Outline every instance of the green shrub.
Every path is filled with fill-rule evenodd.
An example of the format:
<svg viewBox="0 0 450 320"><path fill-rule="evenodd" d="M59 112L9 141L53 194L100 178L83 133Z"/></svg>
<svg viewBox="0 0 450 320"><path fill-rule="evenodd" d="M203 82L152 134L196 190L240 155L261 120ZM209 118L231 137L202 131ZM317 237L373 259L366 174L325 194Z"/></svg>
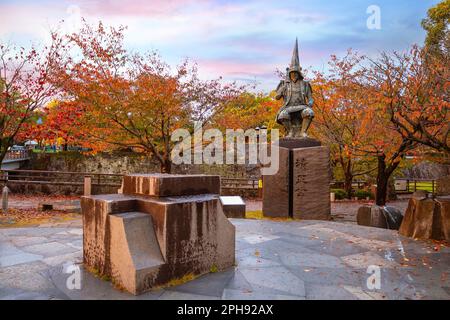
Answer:
<svg viewBox="0 0 450 320"><path fill-rule="evenodd" d="M334 193L335 193L335 199L339 200L346 199L347 197L347 192L343 189L331 189L331 192Z"/></svg>
<svg viewBox="0 0 450 320"><path fill-rule="evenodd" d="M363 200L369 197L369 199L374 199L374 198L373 194L369 191L361 189L359 189L354 192L354 196L358 198L359 200L363 199Z"/></svg>

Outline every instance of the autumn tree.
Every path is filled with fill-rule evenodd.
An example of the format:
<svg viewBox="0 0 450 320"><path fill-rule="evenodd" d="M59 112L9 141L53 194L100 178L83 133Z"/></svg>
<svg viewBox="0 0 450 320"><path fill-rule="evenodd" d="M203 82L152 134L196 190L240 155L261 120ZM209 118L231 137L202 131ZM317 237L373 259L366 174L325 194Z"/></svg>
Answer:
<svg viewBox="0 0 450 320"><path fill-rule="evenodd" d="M330 147L331 159L334 165L341 169L344 179L344 188L349 199L352 195L352 184L354 179L371 173L377 168L368 156L355 153L353 146L357 145L362 134L361 121L365 107L365 91L362 86L362 81L364 74L360 64L365 58L349 50L345 56L339 59L334 54L329 62L329 69L327 74L315 71L313 81L314 108L316 116L310 133Z"/></svg>
<svg viewBox="0 0 450 320"><path fill-rule="evenodd" d="M44 106L57 92L57 88L49 81L53 74L55 67L62 67L61 58L64 54L65 49L63 41L52 32L50 44L41 48L33 47L27 49L10 44L0 43L0 164L4 157L9 147L13 144L15 139L22 129L24 125L33 117L33 112Z"/></svg>
<svg viewBox="0 0 450 320"><path fill-rule="evenodd" d="M430 147L441 152L450 153L450 98L449 94L450 82L450 59L428 54L428 50L414 45L408 52L400 53L382 53L379 59L372 61L373 81L384 84L384 93L380 98L386 106L386 111L394 127L404 139Z"/></svg>
<svg viewBox="0 0 450 320"><path fill-rule="evenodd" d="M28 139L38 141L40 145L47 143L56 143L61 141L64 150L67 151L69 145L73 145L89 147L89 142L85 140L86 134L84 127L84 105L71 101L60 101L56 99L51 101L43 108L36 111L32 121L25 123L23 129L19 135L22 140Z"/></svg>
<svg viewBox="0 0 450 320"><path fill-rule="evenodd" d="M449 30L450 18L450 0L444 0L439 3L428 10L427 14L427 18L422 21L422 26L427 32L425 43L427 50L433 54L443 57L450 55L450 34Z"/></svg>
<svg viewBox="0 0 450 320"><path fill-rule="evenodd" d="M162 172L171 172L171 152L175 144L171 140L171 135L174 130L180 128L188 128L192 130L194 120L204 124L222 109L225 102L241 93L241 88L233 84L222 85L221 79L204 81L199 78L196 65L185 61L174 70L161 59L159 55L153 52L145 54L130 54L123 46L124 32L125 28L105 28L101 22L95 27L85 23L79 32L68 36L68 41L79 53L78 57L73 56L67 63L69 67L60 74L59 83L63 84L62 88L66 94L65 100L84 105L84 129L90 142L105 143L114 146L130 147L155 157L160 163Z"/></svg>
<svg viewBox="0 0 450 320"><path fill-rule="evenodd" d="M261 93L244 92L226 103L224 107L218 115L214 119L213 125L218 128L224 131L227 129L241 129L245 130L250 129L254 129L258 127L264 127L270 129L276 126L276 114L281 106L281 101L274 100L273 93L268 95Z"/></svg>

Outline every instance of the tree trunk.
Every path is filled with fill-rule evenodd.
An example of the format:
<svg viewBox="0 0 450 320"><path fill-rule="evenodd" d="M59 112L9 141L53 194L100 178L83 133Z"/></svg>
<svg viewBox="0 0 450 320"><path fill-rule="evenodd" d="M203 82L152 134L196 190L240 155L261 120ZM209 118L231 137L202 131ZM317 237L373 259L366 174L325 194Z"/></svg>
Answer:
<svg viewBox="0 0 450 320"><path fill-rule="evenodd" d="M164 159L162 163L161 164L161 173L171 173L171 166L172 164L170 159Z"/></svg>
<svg viewBox="0 0 450 320"><path fill-rule="evenodd" d="M386 204L387 190L389 175L386 170L385 155L379 155L377 158L378 162L377 173L377 179L376 200L376 204L380 206L384 206Z"/></svg>
<svg viewBox="0 0 450 320"><path fill-rule="evenodd" d="M391 162L387 167L386 162L386 157L384 154L378 156L377 181L376 204L380 206L385 206L388 192L388 188L391 175L398 166L401 161L395 161Z"/></svg>
<svg viewBox="0 0 450 320"><path fill-rule="evenodd" d="M347 198L350 199L351 199L352 193L352 186L353 176L351 174L345 173L344 188L347 194Z"/></svg>
<svg viewBox="0 0 450 320"><path fill-rule="evenodd" d="M7 139L0 139L0 167L3 160L6 155L9 146L9 142L8 144Z"/></svg>
<svg viewBox="0 0 450 320"><path fill-rule="evenodd" d="M352 165L352 159L349 155L346 163L343 156L343 151L341 147L340 146L339 162L341 165L343 171L344 177L344 190L346 191L348 200L349 199L351 199L352 195L352 184L353 180Z"/></svg>

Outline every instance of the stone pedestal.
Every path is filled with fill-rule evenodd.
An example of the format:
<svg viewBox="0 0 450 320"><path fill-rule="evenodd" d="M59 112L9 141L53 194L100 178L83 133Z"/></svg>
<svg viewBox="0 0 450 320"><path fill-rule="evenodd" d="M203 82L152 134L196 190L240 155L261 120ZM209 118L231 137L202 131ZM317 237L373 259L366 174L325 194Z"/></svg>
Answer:
<svg viewBox="0 0 450 320"><path fill-rule="evenodd" d="M187 275L193 276L206 273L212 270L223 270L234 265L235 239L235 228L224 215L219 197L220 189L220 178L216 176L194 175L171 175L156 174L152 175L133 175L125 176L123 181L123 194L100 195L83 197L81 202L83 218L83 261L88 270L110 278L115 285L134 294L139 294Z"/></svg>
<svg viewBox="0 0 450 320"><path fill-rule="evenodd" d="M450 197L433 199L421 197L412 197L409 201L405 215L399 230L399 234L409 237L421 239L430 239L450 241Z"/></svg>
<svg viewBox="0 0 450 320"><path fill-rule="evenodd" d="M271 148L279 148L279 169L276 175L263 176L263 215L269 217L281 217L285 218L330 220L330 172L329 149L321 145L319 141L307 138L301 139L293 139L285 138L278 141Z"/></svg>

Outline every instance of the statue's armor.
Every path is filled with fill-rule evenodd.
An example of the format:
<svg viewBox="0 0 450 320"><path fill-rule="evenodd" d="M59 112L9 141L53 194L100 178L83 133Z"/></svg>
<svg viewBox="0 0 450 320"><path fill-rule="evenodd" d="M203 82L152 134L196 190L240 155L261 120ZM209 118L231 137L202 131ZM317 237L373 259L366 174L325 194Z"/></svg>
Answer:
<svg viewBox="0 0 450 320"><path fill-rule="evenodd" d="M314 117L313 111L311 107L312 103L312 91L309 82L302 80L298 80L297 82L289 81L283 81L280 85L277 91L277 98L283 98L284 102L283 106L280 110L277 115L277 121L279 124L283 120L289 120L290 118L289 114L295 112L301 111L302 118L307 117Z"/></svg>

